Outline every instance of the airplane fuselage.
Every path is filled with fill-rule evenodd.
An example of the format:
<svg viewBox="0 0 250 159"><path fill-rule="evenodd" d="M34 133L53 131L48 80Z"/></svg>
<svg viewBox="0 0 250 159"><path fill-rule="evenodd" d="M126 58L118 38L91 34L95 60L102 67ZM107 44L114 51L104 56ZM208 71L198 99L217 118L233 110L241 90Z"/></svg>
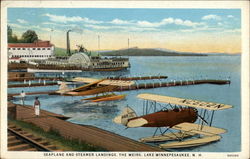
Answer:
<svg viewBox="0 0 250 159"><path fill-rule="evenodd" d="M137 120L141 118L145 119L148 122L143 125L140 126L143 127L171 127L178 124L185 122L187 122L194 123L196 120L198 116L197 114L198 114L197 110L194 108L175 108L177 109L167 110L161 111L150 114L144 115L139 117L135 117L128 120L128 123L132 122L134 119L134 122L137 118Z"/></svg>

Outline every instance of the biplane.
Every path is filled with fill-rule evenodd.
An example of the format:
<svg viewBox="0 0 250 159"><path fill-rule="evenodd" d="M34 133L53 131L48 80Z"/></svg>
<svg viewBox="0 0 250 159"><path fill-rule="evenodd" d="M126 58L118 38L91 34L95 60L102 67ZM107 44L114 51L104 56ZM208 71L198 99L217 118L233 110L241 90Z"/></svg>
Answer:
<svg viewBox="0 0 250 159"><path fill-rule="evenodd" d="M125 125L127 128L142 127L157 127L153 135L153 136L141 138L140 141L143 142L159 142L168 141L163 144L159 144L159 148L181 148L198 146L206 144L220 140L221 138L220 134L226 133L226 130L221 128L213 127L212 126L215 111L228 109L233 107L230 105L187 99L166 96L151 94L139 94L137 97L144 100L143 105L143 116L137 116L133 109L129 107L126 107L119 116L116 117L112 120L116 123ZM164 106L161 104L168 104ZM158 131L158 135L156 135Z"/></svg>
<svg viewBox="0 0 250 159"><path fill-rule="evenodd" d="M117 95L114 93L113 93L116 89L120 87L127 86L134 84L134 82L132 81L125 81L117 80L103 79L99 80L99 79L77 77L72 80L75 82L89 83L79 87L71 89L68 88L66 84L62 83L61 84L57 93L60 93L61 95L70 96L80 96L95 95L97 96L83 99L81 100L85 100L95 102L107 101L120 100L125 98L127 96L125 95ZM101 94L103 95L98 95Z"/></svg>

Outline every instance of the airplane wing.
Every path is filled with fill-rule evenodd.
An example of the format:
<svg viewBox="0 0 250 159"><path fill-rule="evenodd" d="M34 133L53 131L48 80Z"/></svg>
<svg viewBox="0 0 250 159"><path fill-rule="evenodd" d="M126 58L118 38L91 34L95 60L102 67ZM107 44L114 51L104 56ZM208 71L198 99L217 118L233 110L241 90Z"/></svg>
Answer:
<svg viewBox="0 0 250 159"><path fill-rule="evenodd" d="M96 82L100 80L100 79L91 78L77 77L73 79L72 80L72 81L77 82L90 83Z"/></svg>
<svg viewBox="0 0 250 159"><path fill-rule="evenodd" d="M172 129L181 130L181 131L190 132L194 133L208 136L222 134L222 133L226 133L227 131L225 129L214 127L204 125L194 124L196 123L191 123L183 122L185 123L178 124L172 127Z"/></svg>
<svg viewBox="0 0 250 159"><path fill-rule="evenodd" d="M135 81L129 81L115 80L105 79L101 80L93 78L85 78L81 77L77 77L75 78L71 81L79 82L88 83L92 84L90 83L94 83L98 82L98 85L106 85L121 86L130 86L136 83L133 82Z"/></svg>
<svg viewBox="0 0 250 159"><path fill-rule="evenodd" d="M93 82L86 85L81 86L71 90L72 91L77 91L75 92L82 91L83 91L91 87L92 86L96 85L103 81L104 80L97 80Z"/></svg>
<svg viewBox="0 0 250 159"><path fill-rule="evenodd" d="M195 100L189 99L179 98L167 96L158 95L154 94L139 94L137 97L142 99L154 101L162 103L173 104L184 106L192 107L196 108L200 108L210 110L222 110L232 108L232 106L230 105L223 104L211 102L207 102Z"/></svg>

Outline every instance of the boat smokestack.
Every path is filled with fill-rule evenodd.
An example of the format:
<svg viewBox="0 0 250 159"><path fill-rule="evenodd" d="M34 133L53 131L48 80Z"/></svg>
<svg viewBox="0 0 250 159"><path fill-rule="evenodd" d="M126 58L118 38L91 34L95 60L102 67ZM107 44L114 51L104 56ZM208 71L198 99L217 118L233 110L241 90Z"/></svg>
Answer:
<svg viewBox="0 0 250 159"><path fill-rule="evenodd" d="M69 32L73 31L72 30L68 30L66 36L66 38L67 42L66 40L67 46L67 55L71 56L69 55L71 55L70 46Z"/></svg>

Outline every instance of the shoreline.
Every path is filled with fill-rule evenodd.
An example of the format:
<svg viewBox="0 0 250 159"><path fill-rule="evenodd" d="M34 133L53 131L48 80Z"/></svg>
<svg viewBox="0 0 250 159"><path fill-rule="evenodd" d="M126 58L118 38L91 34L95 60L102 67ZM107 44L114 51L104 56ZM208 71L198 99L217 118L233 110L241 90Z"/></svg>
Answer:
<svg viewBox="0 0 250 159"><path fill-rule="evenodd" d="M80 141L88 143L94 146L101 147L109 151L165 151L160 148L144 144L139 142L117 134L92 126L84 125L80 125L69 122L64 119L69 118L62 115L42 110L39 117L34 117L34 110L29 106L23 106L15 104L9 102L8 107L8 115L15 118L15 119L34 124L42 129L46 132L51 131L49 130L57 131L60 135L66 139L71 139Z"/></svg>

